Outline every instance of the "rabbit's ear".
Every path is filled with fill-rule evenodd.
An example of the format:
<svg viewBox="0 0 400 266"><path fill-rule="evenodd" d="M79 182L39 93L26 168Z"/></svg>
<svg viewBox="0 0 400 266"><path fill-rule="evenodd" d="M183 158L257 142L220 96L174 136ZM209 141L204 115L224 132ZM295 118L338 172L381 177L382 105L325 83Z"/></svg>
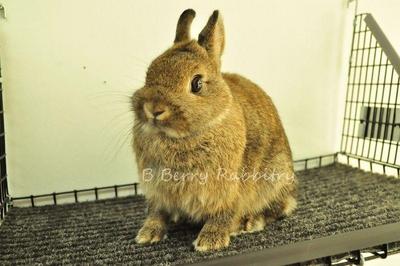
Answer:
<svg viewBox="0 0 400 266"><path fill-rule="evenodd" d="M210 55L213 56L218 64L220 63L220 58L223 52L225 43L224 28L222 18L218 10L215 10L209 19L206 25L200 33L198 39L198 43L205 48Z"/></svg>
<svg viewBox="0 0 400 266"><path fill-rule="evenodd" d="M191 39L190 34L190 30L191 24L194 18L196 13L193 9L186 9L181 15L178 21L174 43L185 41L189 41Z"/></svg>

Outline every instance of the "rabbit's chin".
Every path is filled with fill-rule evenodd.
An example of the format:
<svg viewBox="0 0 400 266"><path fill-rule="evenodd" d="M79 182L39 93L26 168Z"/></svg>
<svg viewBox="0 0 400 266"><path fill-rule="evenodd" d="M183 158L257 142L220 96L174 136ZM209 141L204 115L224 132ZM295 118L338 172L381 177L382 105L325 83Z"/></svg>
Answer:
<svg viewBox="0 0 400 266"><path fill-rule="evenodd" d="M153 124L149 123L144 123L141 128L142 128L143 133L148 134L164 134L169 137L174 138L181 138L186 137L190 135L189 132L184 132L178 131L174 129L167 127L161 126L157 126Z"/></svg>

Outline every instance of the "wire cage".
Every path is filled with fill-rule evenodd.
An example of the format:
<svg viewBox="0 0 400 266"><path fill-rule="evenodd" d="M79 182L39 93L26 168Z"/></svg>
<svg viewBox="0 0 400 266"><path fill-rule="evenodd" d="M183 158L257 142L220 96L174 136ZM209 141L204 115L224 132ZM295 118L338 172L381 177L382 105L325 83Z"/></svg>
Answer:
<svg viewBox="0 0 400 266"><path fill-rule="evenodd" d="M385 174L387 167L396 168L399 176L400 164L399 148L400 134L400 96L399 91L400 81L399 77L400 71L400 60L396 52L371 14L360 14L355 17L348 77L345 111L342 135L341 152L357 160L366 159L371 162L379 162L382 166Z"/></svg>
<svg viewBox="0 0 400 266"><path fill-rule="evenodd" d="M360 171L366 164L371 172L378 166L384 174L400 174L400 156L398 152L400 137L400 59L371 14L360 14L355 16L347 85L341 147L339 152L295 161L295 168L304 183L302 204L309 204L320 210L327 204L331 204L332 212L342 204L346 205L342 213L343 217L329 217L330 223L319 223L327 213L321 212L317 220L312 220L313 210L299 209L300 213L316 225L321 224L330 228L322 230L312 226L307 236L300 220L277 224L274 229L290 228L286 240L279 239L282 235L271 233L261 240L255 236L236 241L237 247L241 247L247 252L239 252L234 249L213 254L200 255L188 250L188 236L170 241L168 246L138 248L132 244L134 232L130 232L128 237L115 231L115 226L121 226L118 230L124 231L133 226L137 229L144 215L145 204L138 183L83 189L39 195L29 195L21 197L8 196L5 156L3 107L0 108L0 165L1 187L0 194L1 220L8 214L0 231L0 265L2 256L10 263L52 263L89 263L95 261L99 263L127 263L148 264L156 262L161 264L194 263L201 265L242 265L246 263L275 265L292 264L301 265L316 264L337 265L362 264L367 260L386 257L400 251L400 206L389 208L385 205L391 200L400 200L396 188L400 187L399 179ZM59 225L55 216L60 214L65 219L65 213L75 214L80 211L81 206L92 208L83 217L106 220L108 224L102 223L97 230L93 223L83 224L90 232L76 237L78 242L70 240L63 246L58 242L51 242L51 234L64 236L74 231L69 228L54 232L46 225L53 224ZM48 254L39 256L36 252L43 251L39 246L24 255L26 246L17 247L11 235L18 231L21 224L30 230L35 215L43 215L38 221L44 225L37 232L48 230L46 238L28 232L23 236L24 246L29 239L49 245ZM83 202L81 197L89 194L98 205L87 203L57 206L60 198L70 197L73 203ZM85 238L104 238L105 247L95 254L86 247L92 244ZM55 254L55 247L81 245L74 255ZM327 186L336 193L335 197L344 198L335 205L319 186ZM111 244L123 243L111 251L118 257L106 258L105 249ZM123 221L113 218L110 211L122 216L131 215ZM130 258L138 261L123 261L123 252L131 253ZM125 198L120 191L130 191L132 198ZM269 239L278 239L279 245L271 246ZM33 208L16 208L21 202ZM115 201L104 200L104 192ZM353 219L350 227L345 227L346 220ZM111 242L104 233L118 239ZM260 243L259 247L251 248L252 242ZM172 230L172 234L178 235L179 227ZM45 201L49 206L38 207ZM380 179L386 183L378 186ZM367 226L363 229L359 223L363 223ZM376 216L369 220L368 214ZM300 240L294 242L291 237ZM357 166L352 168L347 165Z"/></svg>

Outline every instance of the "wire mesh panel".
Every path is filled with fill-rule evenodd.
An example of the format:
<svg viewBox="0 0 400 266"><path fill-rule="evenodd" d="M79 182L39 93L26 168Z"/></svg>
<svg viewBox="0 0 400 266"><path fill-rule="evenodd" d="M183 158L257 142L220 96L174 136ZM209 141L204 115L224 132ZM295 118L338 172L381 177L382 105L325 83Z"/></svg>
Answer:
<svg viewBox="0 0 400 266"><path fill-rule="evenodd" d="M8 192L6 168L5 142L4 120L3 101L2 81L0 81L0 219L2 220L7 212L7 204ZM0 80L1 78L1 73L0 75Z"/></svg>
<svg viewBox="0 0 400 266"><path fill-rule="evenodd" d="M399 143L400 139L400 105L399 84L400 62L399 57L374 19L371 14L360 14L355 17L352 45L348 76L347 90L341 148L341 152L357 158L366 159L386 165L400 167Z"/></svg>

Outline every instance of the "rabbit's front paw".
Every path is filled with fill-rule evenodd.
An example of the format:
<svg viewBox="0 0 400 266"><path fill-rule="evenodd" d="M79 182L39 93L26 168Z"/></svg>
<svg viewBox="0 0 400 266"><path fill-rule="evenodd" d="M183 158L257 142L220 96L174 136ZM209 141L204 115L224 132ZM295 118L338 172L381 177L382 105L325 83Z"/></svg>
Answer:
<svg viewBox="0 0 400 266"><path fill-rule="evenodd" d="M229 232L219 231L206 231L202 230L199 234L197 238L193 243L194 247L196 251L205 251L218 250L228 246L230 241L230 237Z"/></svg>
<svg viewBox="0 0 400 266"><path fill-rule="evenodd" d="M139 231L135 239L136 242L140 244L151 243L155 243L160 241L166 238L166 230L164 225L156 222L154 223L145 223L145 224Z"/></svg>

